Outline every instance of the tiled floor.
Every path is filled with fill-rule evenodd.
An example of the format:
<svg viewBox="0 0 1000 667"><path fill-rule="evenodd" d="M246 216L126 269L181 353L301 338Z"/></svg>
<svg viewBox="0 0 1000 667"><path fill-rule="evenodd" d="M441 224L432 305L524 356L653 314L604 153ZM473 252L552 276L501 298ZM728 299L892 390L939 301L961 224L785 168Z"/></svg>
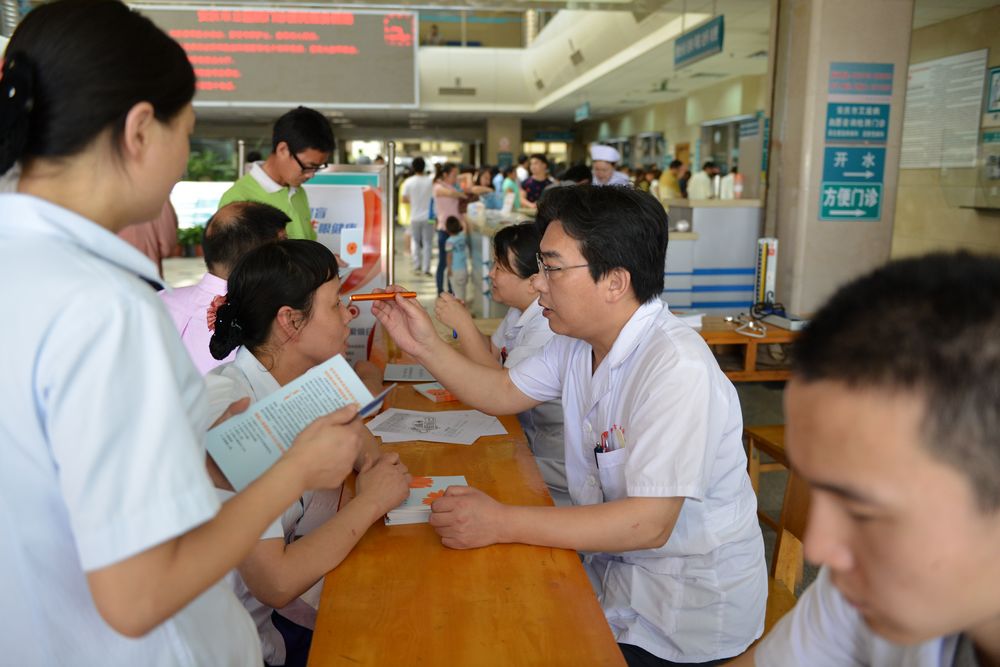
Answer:
<svg viewBox="0 0 1000 667"><path fill-rule="evenodd" d="M775 424L784 423L782 404L783 383L738 383L736 387L740 398L744 421L748 425ZM402 254L397 250L395 269L397 283L418 293L418 300L428 311L433 311L436 289L434 277L413 271L408 251ZM202 258L171 258L164 260L164 277L168 284L177 287L196 283L206 271ZM777 518L780 512L786 477L785 473L769 473L761 476L759 503L762 509ZM775 535L768 527L763 526L766 553L769 563L773 547ZM805 579L808 583L815 575L815 570L807 566ZM403 235L397 228L397 248L401 247ZM436 251L432 264L432 269L437 267Z"/></svg>

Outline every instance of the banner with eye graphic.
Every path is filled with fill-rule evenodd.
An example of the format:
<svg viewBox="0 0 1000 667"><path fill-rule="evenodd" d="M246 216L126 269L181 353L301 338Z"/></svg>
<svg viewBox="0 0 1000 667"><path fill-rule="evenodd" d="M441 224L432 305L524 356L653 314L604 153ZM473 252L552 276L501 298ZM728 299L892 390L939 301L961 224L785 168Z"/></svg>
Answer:
<svg viewBox="0 0 1000 667"><path fill-rule="evenodd" d="M345 300L353 293L368 292L377 287L385 287L389 262L387 212L383 201L386 182L385 169L379 165L332 165L328 171L318 174L304 186L308 196L312 214L312 221L318 240L332 250L347 266L341 270L341 295ZM350 324L350 335L345 355L351 363L368 358L368 343L376 322L371 310L371 302L355 302L348 305L355 318Z"/></svg>

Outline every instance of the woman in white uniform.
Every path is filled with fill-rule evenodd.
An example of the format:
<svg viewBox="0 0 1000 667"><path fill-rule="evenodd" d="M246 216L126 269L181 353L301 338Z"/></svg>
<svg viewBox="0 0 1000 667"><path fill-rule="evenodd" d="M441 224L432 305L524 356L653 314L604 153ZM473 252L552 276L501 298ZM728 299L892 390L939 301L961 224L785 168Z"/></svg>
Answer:
<svg viewBox="0 0 1000 667"><path fill-rule="evenodd" d="M503 227L494 235L494 257L490 275L492 300L510 307L508 312L491 338L481 334L464 305L452 295L444 293L436 300L435 313L438 319L457 333L461 350L470 359L486 366L510 368L539 351L554 336L538 302L538 292L532 285L531 277L538 272L537 256L541 236L534 224L529 222ZM557 398L520 413L518 417L551 496L556 504L562 506L571 504L566 482L562 404Z"/></svg>
<svg viewBox="0 0 1000 667"><path fill-rule="evenodd" d="M214 311L214 334L209 345L214 357L223 359L238 348L235 360L212 371L236 382L238 395L249 395L255 402L345 350L352 316L341 300L337 258L321 243L305 240L285 240L256 248L242 258L229 276L226 298ZM233 578L233 586L257 624L266 665L305 666L322 577L341 563L373 523L408 497L410 477L396 454L380 455L375 438L368 433L358 465L357 495L339 511L340 489L304 494L268 529Z"/></svg>
<svg viewBox="0 0 1000 667"><path fill-rule="evenodd" d="M115 0L64 0L37 7L23 19L7 46L0 75L0 174L21 163L16 193L0 194L0 306L8 316L0 334L0 374L4 407L0 414L0 522L5 536L0 541L0 656L11 665L261 665L261 655L250 617L221 579L249 553L266 527L307 489L340 485L362 445L355 407L317 421L301 435L291 453L222 509L205 469L204 427L219 415L206 415L205 389L151 285L159 281L155 265L115 235L122 227L154 217L185 167L193 121L194 74L183 50L149 21Z"/></svg>

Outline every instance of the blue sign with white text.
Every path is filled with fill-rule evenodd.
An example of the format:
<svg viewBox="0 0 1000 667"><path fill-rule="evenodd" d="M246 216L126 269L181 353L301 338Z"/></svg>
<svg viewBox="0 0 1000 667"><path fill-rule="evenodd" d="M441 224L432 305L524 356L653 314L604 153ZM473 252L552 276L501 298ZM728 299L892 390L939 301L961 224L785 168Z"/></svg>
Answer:
<svg viewBox="0 0 1000 667"><path fill-rule="evenodd" d="M739 128L739 135L741 138L752 137L756 136L760 131L760 124L757 118L750 120L741 122Z"/></svg>
<svg viewBox="0 0 1000 667"><path fill-rule="evenodd" d="M724 33L724 15L719 15L696 28L679 36L675 41L674 52L674 69L688 65L704 58L721 52L723 47Z"/></svg>
<svg viewBox="0 0 1000 667"><path fill-rule="evenodd" d="M826 130L825 137L827 142L850 143L867 142L885 144L887 139L890 104L853 104L830 102L827 105Z"/></svg>
<svg viewBox="0 0 1000 667"><path fill-rule="evenodd" d="M825 147L824 155L823 181L848 182L882 183L884 176L884 162L886 149L881 147Z"/></svg>

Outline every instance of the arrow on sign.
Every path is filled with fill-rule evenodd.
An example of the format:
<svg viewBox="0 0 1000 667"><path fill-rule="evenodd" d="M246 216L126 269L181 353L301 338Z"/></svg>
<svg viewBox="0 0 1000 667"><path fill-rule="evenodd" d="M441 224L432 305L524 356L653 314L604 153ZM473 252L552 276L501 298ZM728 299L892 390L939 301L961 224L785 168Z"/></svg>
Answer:
<svg viewBox="0 0 1000 667"><path fill-rule="evenodd" d="M844 172L843 175L845 177L858 177L863 178L870 179L876 174L871 171L865 171L863 172Z"/></svg>
<svg viewBox="0 0 1000 667"><path fill-rule="evenodd" d="M866 211L859 209L855 209L853 210L830 210L828 215L839 216L848 216L859 217L865 215Z"/></svg>

